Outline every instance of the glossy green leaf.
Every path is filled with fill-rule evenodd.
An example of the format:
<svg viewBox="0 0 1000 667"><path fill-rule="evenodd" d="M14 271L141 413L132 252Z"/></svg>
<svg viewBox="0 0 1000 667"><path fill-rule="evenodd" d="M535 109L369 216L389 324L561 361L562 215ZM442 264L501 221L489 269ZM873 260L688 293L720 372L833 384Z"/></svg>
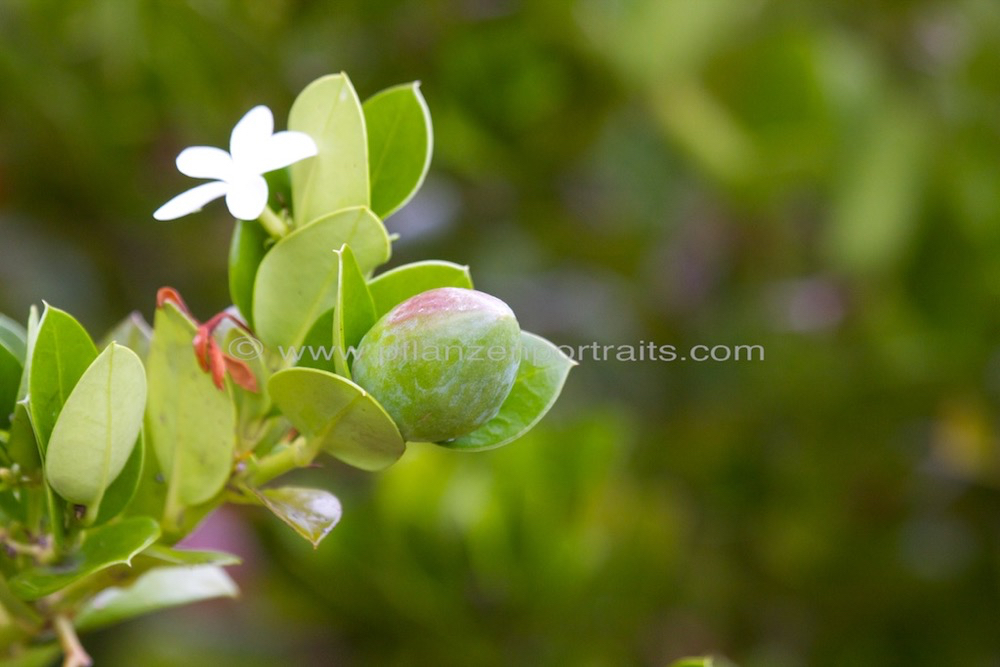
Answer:
<svg viewBox="0 0 1000 667"><path fill-rule="evenodd" d="M314 322L301 346L286 356L286 361L300 367L315 368L332 372L336 372L335 352L333 340L334 316L334 309L330 309L324 313Z"/></svg>
<svg viewBox="0 0 1000 667"><path fill-rule="evenodd" d="M276 244L261 262L255 281L253 306L256 331L261 340L272 346L300 346L316 319L335 305L338 284L339 262L334 251L346 244L351 246L361 271L366 274L389 258L390 248L387 234L380 220L367 208L355 208L341 211L323 218L304 228L294 231Z"/></svg>
<svg viewBox="0 0 1000 667"><path fill-rule="evenodd" d="M369 170L371 185L371 207L383 220L406 204L420 187L429 168L433 146L433 135L429 110L419 88L419 81L385 89L364 102L363 108L368 137Z"/></svg>
<svg viewBox="0 0 1000 667"><path fill-rule="evenodd" d="M286 210L290 211L292 207L291 186L291 177L289 168L284 168L267 172L264 176L268 186L268 206L274 211L279 213Z"/></svg>
<svg viewBox="0 0 1000 667"><path fill-rule="evenodd" d="M370 281L368 287L375 306L376 316L380 317L400 303L411 297L426 291L442 287L455 287L472 289L473 285L468 267L444 261L432 260L402 265L377 276Z"/></svg>
<svg viewBox="0 0 1000 667"><path fill-rule="evenodd" d="M142 425L146 396L146 377L142 362L136 354L124 346L113 343L102 352L82 376L65 402L51 435L45 458L46 479L56 492L69 502L89 506L98 506L107 488L123 469L135 445Z"/></svg>
<svg viewBox="0 0 1000 667"><path fill-rule="evenodd" d="M135 517L105 525L86 531L81 545L61 561L51 565L37 566L24 571L10 579L10 588L20 597L27 600L34 600L58 591L66 586L91 574L119 564L129 564L134 556L152 544L160 535L159 525L153 519L146 517Z"/></svg>
<svg viewBox="0 0 1000 667"><path fill-rule="evenodd" d="M349 351L356 347L364 335L374 324L376 320L374 304L361 271L349 246L345 245L338 252L339 260L339 286L336 304L333 314L333 339L336 372L350 380L349 361Z"/></svg>
<svg viewBox="0 0 1000 667"><path fill-rule="evenodd" d="M106 334L101 340L100 345L102 349L107 347L110 343L115 342L128 348L137 354L141 359L145 359L148 353L152 330L148 323L139 311L133 311Z"/></svg>
<svg viewBox="0 0 1000 667"><path fill-rule="evenodd" d="M20 488L4 488L0 490L0 520L9 525L14 522L26 523L27 519L29 504L32 500L30 492Z"/></svg>
<svg viewBox="0 0 1000 667"><path fill-rule="evenodd" d="M298 162L290 167L293 196L293 208L297 225L301 227L329 214L348 207L370 206L367 143L363 111L355 91L346 73L325 76L313 82L302 91L293 104L289 116L288 129L308 133L316 142L319 152L317 156Z"/></svg>
<svg viewBox="0 0 1000 667"><path fill-rule="evenodd" d="M6 316L0 313L0 346L5 347L23 364L26 357L26 347L27 333L25 329L21 324Z"/></svg>
<svg viewBox="0 0 1000 667"><path fill-rule="evenodd" d="M140 482L145 461L145 447L141 431L139 436L124 467L107 489L101 499L93 524L98 525L105 523L122 513L134 497Z"/></svg>
<svg viewBox="0 0 1000 667"><path fill-rule="evenodd" d="M167 502L169 511L177 511L180 506L196 505L210 499L221 490L231 471L235 443L236 413L230 394L215 387L210 376L200 368L192 346L196 326L172 304L168 303L156 311L153 339L147 364L149 392L145 435L152 443L158 465L168 483Z"/></svg>
<svg viewBox="0 0 1000 667"><path fill-rule="evenodd" d="M0 341L0 429L7 430L10 426L12 419L23 370L23 364L14 351L5 346L4 341Z"/></svg>
<svg viewBox="0 0 1000 667"><path fill-rule="evenodd" d="M167 547L161 544L155 544L142 552L141 557L146 557L174 565L211 565L222 566L239 565L242 561L238 556L226 552L213 550L193 550Z"/></svg>
<svg viewBox="0 0 1000 667"><path fill-rule="evenodd" d="M27 401L20 401L16 404L7 444L7 452L12 461L18 463L25 472L33 472L39 469L41 465L39 451Z"/></svg>
<svg viewBox="0 0 1000 667"><path fill-rule="evenodd" d="M281 487L261 490L254 489L254 493L269 510L315 547L319 544L340 520L342 513L340 501L334 496L325 490L297 487Z"/></svg>
<svg viewBox="0 0 1000 667"><path fill-rule="evenodd" d="M142 467L134 494L124 511L124 516L147 516L158 517L163 515L166 499L167 486L165 477L161 470L149 435L148 424L150 413L150 406L147 402L146 427L138 445L143 448Z"/></svg>
<svg viewBox="0 0 1000 667"><path fill-rule="evenodd" d="M350 465L367 470L378 470L389 466L402 455L405 445L395 424L380 405L360 387L344 378L329 372L306 368L292 368L277 372L269 381L269 391L275 403L298 430L315 442L319 448Z"/></svg>
<svg viewBox="0 0 1000 667"><path fill-rule="evenodd" d="M522 331L522 356L515 384L496 417L471 433L440 445L450 448L469 451L493 449L508 444L528 432L548 411L559 396L569 371L576 364L554 345L541 337Z"/></svg>
<svg viewBox="0 0 1000 667"><path fill-rule="evenodd" d="M89 335L72 316L47 304L40 321L31 354L29 388L31 415L41 450L44 454L59 413L79 379L97 357L97 350Z"/></svg>
<svg viewBox="0 0 1000 667"><path fill-rule="evenodd" d="M249 318L247 322L252 328L252 307L254 283L258 268L266 252L270 237L258 221L237 220L232 239L229 256L229 287L232 300L244 318Z"/></svg>
<svg viewBox="0 0 1000 667"><path fill-rule="evenodd" d="M80 631L91 630L155 611L211 599L227 597L234 598L238 596L238 587L222 568L212 565L202 565L189 567L158 568L144 573L128 588L113 587L102 590L83 607L75 619L75 625Z"/></svg>

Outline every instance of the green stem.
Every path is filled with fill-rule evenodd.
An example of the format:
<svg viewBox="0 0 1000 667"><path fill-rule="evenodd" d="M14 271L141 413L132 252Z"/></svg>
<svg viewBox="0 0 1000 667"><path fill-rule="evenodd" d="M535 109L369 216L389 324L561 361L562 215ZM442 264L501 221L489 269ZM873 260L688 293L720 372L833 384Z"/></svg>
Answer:
<svg viewBox="0 0 1000 667"><path fill-rule="evenodd" d="M259 487L281 475L297 467L304 467L311 463L316 454L315 447L301 436L287 446L276 449L258 460L249 462L247 469L243 475L243 481L251 487Z"/></svg>
<svg viewBox="0 0 1000 667"><path fill-rule="evenodd" d="M280 239L287 235L290 231L289 227L285 221L269 207L266 207L258 219L258 220L268 233L275 239Z"/></svg>

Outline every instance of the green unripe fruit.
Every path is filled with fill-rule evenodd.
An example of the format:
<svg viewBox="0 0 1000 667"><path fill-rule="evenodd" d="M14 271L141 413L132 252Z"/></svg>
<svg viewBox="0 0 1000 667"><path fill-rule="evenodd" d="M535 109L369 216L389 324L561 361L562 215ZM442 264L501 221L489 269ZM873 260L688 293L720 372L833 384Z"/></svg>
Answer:
<svg viewBox="0 0 1000 667"><path fill-rule="evenodd" d="M410 441L443 442L472 432L495 416L512 388L520 361L520 329L514 314L503 301L479 291L457 288L439 288L419 294L399 304L379 320L363 338L358 347L352 371L354 381L373 395L396 422L404 438Z"/></svg>

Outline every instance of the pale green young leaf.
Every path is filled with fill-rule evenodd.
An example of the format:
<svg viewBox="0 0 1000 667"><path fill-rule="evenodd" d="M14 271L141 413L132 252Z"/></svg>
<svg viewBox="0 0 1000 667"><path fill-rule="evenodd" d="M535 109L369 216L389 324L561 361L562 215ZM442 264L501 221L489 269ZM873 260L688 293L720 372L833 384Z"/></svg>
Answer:
<svg viewBox="0 0 1000 667"><path fill-rule="evenodd" d="M207 501L220 491L230 474L235 443L236 417L234 405L229 392L216 388L210 376L199 367L192 345L196 326L170 302L155 311L154 332L147 364L149 386L145 436L151 441L158 465L168 484L167 503L172 507L195 505Z"/></svg>
<svg viewBox="0 0 1000 667"><path fill-rule="evenodd" d="M101 340L99 345L102 349L115 342L130 349L138 355L141 359L145 359L148 354L149 345L152 333L152 329L139 311L133 311L110 330L105 335Z"/></svg>
<svg viewBox="0 0 1000 667"><path fill-rule="evenodd" d="M113 343L102 352L81 377L67 399L54 426L45 456L46 479L57 493L70 502L90 507L98 505L107 488L123 469L136 443L142 424L147 389L145 372L141 361L136 354L124 346Z"/></svg>
<svg viewBox="0 0 1000 667"><path fill-rule="evenodd" d="M290 167L293 196L293 209L297 226L302 227L324 216L349 207L370 206L367 144L364 115L356 93L347 75L343 73L325 76L311 83L299 95L290 109L288 130L304 132L312 137L319 151L315 157L298 162Z"/></svg>
<svg viewBox="0 0 1000 667"><path fill-rule="evenodd" d="M27 397L29 388L31 360L39 328L40 320L38 309L35 305L31 305L29 312L29 316L27 328L25 348L24 368L19 389L17 395L17 400L22 401Z"/></svg>
<svg viewBox="0 0 1000 667"><path fill-rule="evenodd" d="M346 244L351 246L361 271L367 274L389 258L390 248L388 236L380 220L368 208L352 208L334 213L286 236L271 249L261 262L255 279L253 311L257 335L268 345L288 347L301 345L314 322L324 313L335 306L338 283L339 263L334 251Z"/></svg>
<svg viewBox="0 0 1000 667"><path fill-rule="evenodd" d="M222 568L212 565L159 568L143 573L136 581L126 588L114 587L104 589L86 603L75 619L75 626L82 631L99 628L155 611L211 599L227 597L234 598L238 596L238 587Z"/></svg>
<svg viewBox="0 0 1000 667"><path fill-rule="evenodd" d="M469 267L445 261L429 260L399 266L374 277L369 283L368 287L375 306L376 316L380 317L400 303L413 296L429 290L444 287L473 288Z"/></svg>
<svg viewBox="0 0 1000 667"><path fill-rule="evenodd" d="M380 470L394 463L403 453L405 445L396 425L381 406L359 386L336 374L309 368L292 368L277 372L269 381L269 391L273 401L298 430L316 443L319 448L350 465L367 470Z"/></svg>
<svg viewBox="0 0 1000 667"><path fill-rule="evenodd" d="M238 565L242 562L239 556L225 552L213 550L197 550L173 548L161 544L157 544L148 548L140 554L141 559L149 558L164 564L193 566L198 565L208 565L223 566Z"/></svg>

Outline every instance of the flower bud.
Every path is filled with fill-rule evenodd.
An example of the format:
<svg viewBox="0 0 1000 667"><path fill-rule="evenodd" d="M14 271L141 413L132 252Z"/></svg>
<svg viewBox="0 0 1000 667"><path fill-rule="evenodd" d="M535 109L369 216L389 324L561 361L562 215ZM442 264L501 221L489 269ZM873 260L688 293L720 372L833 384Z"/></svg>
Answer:
<svg viewBox="0 0 1000 667"><path fill-rule="evenodd" d="M503 301L479 291L457 288L438 288L421 293L399 304L379 320L359 343L352 371L354 381L373 395L396 422L404 438L411 441L443 442L471 432L495 416L512 388L520 361L520 329L514 314Z"/></svg>

